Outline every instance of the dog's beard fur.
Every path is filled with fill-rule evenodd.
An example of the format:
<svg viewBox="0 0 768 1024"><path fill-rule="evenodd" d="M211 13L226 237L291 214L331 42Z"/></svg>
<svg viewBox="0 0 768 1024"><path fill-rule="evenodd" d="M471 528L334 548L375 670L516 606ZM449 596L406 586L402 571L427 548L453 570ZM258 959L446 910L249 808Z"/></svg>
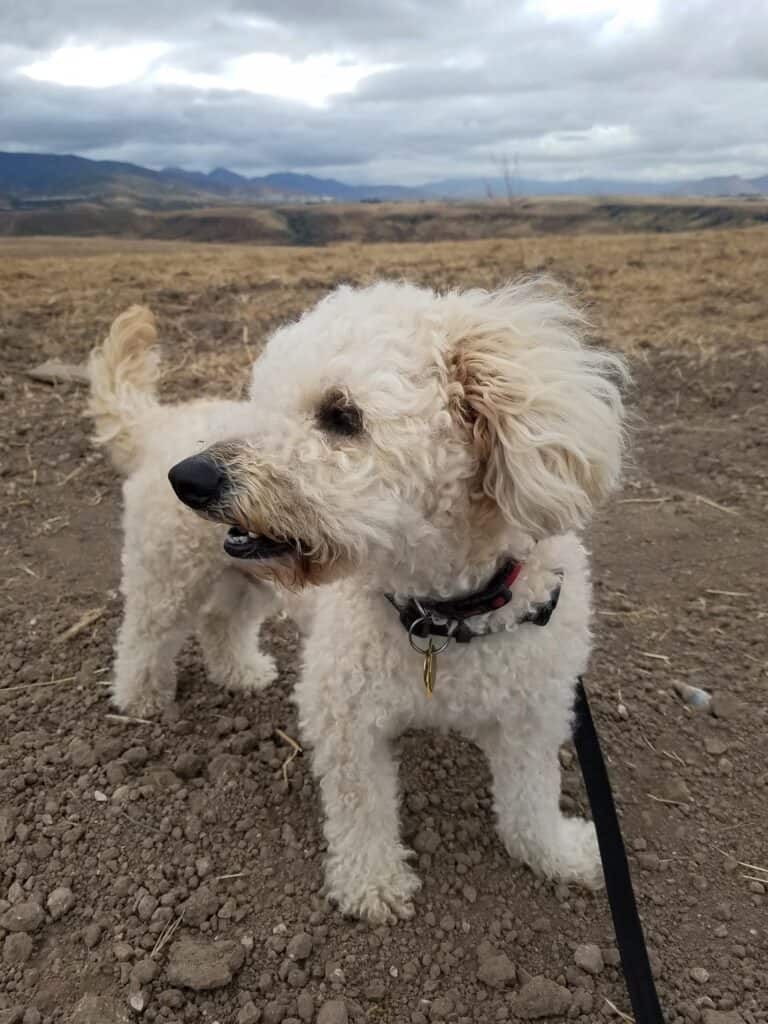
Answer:
<svg viewBox="0 0 768 1024"><path fill-rule="evenodd" d="M266 559L244 559L240 567L250 575L273 582L294 592L310 585L325 584L348 574L355 565L348 549L336 543L328 530L324 529L317 512L292 484L289 477L261 458L253 445L242 442L230 442L213 446L204 453L225 473L228 482L220 498L201 513L206 519L235 526L244 531L278 540L295 543L295 552Z"/></svg>

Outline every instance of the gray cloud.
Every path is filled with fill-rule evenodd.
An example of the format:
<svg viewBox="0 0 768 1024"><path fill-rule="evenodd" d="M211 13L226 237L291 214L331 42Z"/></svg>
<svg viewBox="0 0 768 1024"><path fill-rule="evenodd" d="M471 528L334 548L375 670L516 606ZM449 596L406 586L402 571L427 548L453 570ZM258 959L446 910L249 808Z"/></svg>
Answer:
<svg viewBox="0 0 768 1024"><path fill-rule="evenodd" d="M0 9L0 149L28 149L132 160L154 166L177 164L201 170L222 164L249 174L288 168L338 176L351 181L398 180L412 183L439 177L492 174L496 155L518 153L522 175L559 178L574 176L696 177L717 173L759 174L768 172L768 7L760 0L688 0L660 0L657 20L651 24L611 32L601 17L548 20L531 5L493 0L444 0L438 9L431 0L268 0L217 4L155 0L152 5L129 5L111 0L32 0L21 7ZM171 48L161 60L192 73L216 74L232 60L249 53L271 51L297 59L330 51L360 62L397 65L363 80L355 92L332 97L323 109L247 92L136 84L100 89L65 87L26 79L17 70L64 45L118 46L161 41Z"/></svg>

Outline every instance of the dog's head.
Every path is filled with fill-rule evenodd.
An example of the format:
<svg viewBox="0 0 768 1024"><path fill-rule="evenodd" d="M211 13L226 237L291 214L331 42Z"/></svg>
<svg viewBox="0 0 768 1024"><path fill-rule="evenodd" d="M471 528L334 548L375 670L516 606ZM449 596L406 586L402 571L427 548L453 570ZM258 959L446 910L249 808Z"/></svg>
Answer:
<svg viewBox="0 0 768 1024"><path fill-rule="evenodd" d="M251 394L252 422L247 432L174 466L169 475L179 497L205 517L232 525L225 546L230 556L254 560L283 583L321 582L361 568L381 586L424 591L440 586L440 574L488 561L502 553L523 554L537 539L583 525L594 507L618 482L623 445L621 383L625 370L619 357L585 346L583 319L553 284L526 281L493 293L478 291L441 295L405 284L385 283L362 289L340 288L296 322L276 332L253 369Z"/></svg>

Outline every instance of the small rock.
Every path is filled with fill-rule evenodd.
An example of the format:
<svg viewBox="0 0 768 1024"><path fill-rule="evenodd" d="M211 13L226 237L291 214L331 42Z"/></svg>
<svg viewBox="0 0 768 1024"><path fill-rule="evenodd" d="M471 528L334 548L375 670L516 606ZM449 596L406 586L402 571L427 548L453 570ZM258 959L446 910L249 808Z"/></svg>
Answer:
<svg viewBox="0 0 768 1024"><path fill-rule="evenodd" d="M690 970L690 977L699 984L705 984L709 979L709 972L705 969L701 967L695 967Z"/></svg>
<svg viewBox="0 0 768 1024"><path fill-rule="evenodd" d="M131 973L131 980L139 987L150 984L155 978L158 972L158 966L155 960L148 958L139 961L135 964Z"/></svg>
<svg viewBox="0 0 768 1024"><path fill-rule="evenodd" d="M54 921L58 920L71 910L74 905L75 899L72 890L67 887L59 887L52 891L47 901L46 905L49 913Z"/></svg>
<svg viewBox="0 0 768 1024"><path fill-rule="evenodd" d="M17 820L15 811L8 807L2 807L0 810L0 843L10 842L14 838Z"/></svg>
<svg viewBox="0 0 768 1024"><path fill-rule="evenodd" d="M386 997L386 986L382 979L373 979L365 986L365 998L374 1002L380 1002Z"/></svg>
<svg viewBox="0 0 768 1024"><path fill-rule="evenodd" d="M228 984L243 965L246 953L240 943L233 941L208 942L186 938L173 943L170 949L166 975L170 984L199 991L203 991L222 987Z"/></svg>
<svg viewBox="0 0 768 1024"><path fill-rule="evenodd" d="M725 740L718 736L707 736L704 740L704 746L706 751L709 755L719 757L723 755L727 752L729 745Z"/></svg>
<svg viewBox="0 0 768 1024"><path fill-rule="evenodd" d="M308 933L301 932L294 936L288 944L286 954L289 959L296 961L302 961L308 958L312 949L312 938Z"/></svg>
<svg viewBox="0 0 768 1024"><path fill-rule="evenodd" d="M703 1024L745 1024L742 1016L736 1011L730 1011L726 1012L705 1008L702 1013Z"/></svg>
<svg viewBox="0 0 768 1024"><path fill-rule="evenodd" d="M137 913L140 920L145 922L149 921L159 904L157 899L150 894L146 893L139 901L137 908Z"/></svg>
<svg viewBox="0 0 768 1024"><path fill-rule="evenodd" d="M23 1017L23 1009L19 1006L12 1006L10 1009L0 1010L0 1024L21 1024Z"/></svg>
<svg viewBox="0 0 768 1024"><path fill-rule="evenodd" d="M91 746L80 738L76 737L70 743L68 747L68 754L70 762L74 767L81 768L86 768L93 767L96 763L96 756L95 752Z"/></svg>
<svg viewBox="0 0 768 1024"><path fill-rule="evenodd" d="M258 1024L261 1018L261 1010L252 1002L247 1002L240 1010L237 1016L237 1024Z"/></svg>
<svg viewBox="0 0 768 1024"><path fill-rule="evenodd" d="M173 765L173 769L176 774L183 779L188 780L194 778L200 774L203 766L203 759L190 752L184 752L175 761Z"/></svg>
<svg viewBox="0 0 768 1024"><path fill-rule="evenodd" d="M414 849L419 853L428 853L432 854L436 852L440 845L440 837L433 829L425 828L419 831L414 839L413 844Z"/></svg>
<svg viewBox="0 0 768 1024"><path fill-rule="evenodd" d="M309 1024L314 1016L314 999L310 992L304 991L298 995L297 1004L298 1014L301 1020Z"/></svg>
<svg viewBox="0 0 768 1024"><path fill-rule="evenodd" d="M122 941L114 943L113 949L114 957L118 963L124 963L129 961L133 956L133 949L130 944Z"/></svg>
<svg viewBox="0 0 768 1024"><path fill-rule="evenodd" d="M285 1007L283 1003L277 1000L272 1000L266 1003L263 1013L263 1018L264 1024L280 1024L284 1020L285 1012Z"/></svg>
<svg viewBox="0 0 768 1024"><path fill-rule="evenodd" d="M237 778L243 775L246 762L242 756L223 753L212 758L207 767L208 775L212 782L221 781L229 777Z"/></svg>
<svg viewBox="0 0 768 1024"><path fill-rule="evenodd" d="M136 768L143 766L149 760L149 753L146 747L138 745L130 748L124 753L123 758L126 763Z"/></svg>
<svg viewBox="0 0 768 1024"><path fill-rule="evenodd" d="M567 989L541 976L537 976L526 982L511 1002L512 1013L526 1020L562 1016L566 1014L571 1004L572 998Z"/></svg>
<svg viewBox="0 0 768 1024"><path fill-rule="evenodd" d="M582 944L575 951L574 958L575 964L590 975L597 975L601 973L604 967L604 962L602 953L599 947L593 944Z"/></svg>
<svg viewBox="0 0 768 1024"><path fill-rule="evenodd" d="M508 985L515 984L516 971L514 966L506 954L501 953L484 958L479 965L477 975L480 981L494 989L501 989Z"/></svg>
<svg viewBox="0 0 768 1024"><path fill-rule="evenodd" d="M217 912L222 903L221 898L215 894L206 886L201 886L188 899L183 906L185 924L195 927L199 927Z"/></svg>
<svg viewBox="0 0 768 1024"><path fill-rule="evenodd" d="M436 1020L444 1020L454 1011L454 1000L447 996L439 996L433 1000L430 1009L430 1018Z"/></svg>
<svg viewBox="0 0 768 1024"><path fill-rule="evenodd" d="M727 693L719 693L713 695L711 705L711 713L716 717L722 719L730 719L735 717L738 713L740 705L738 699L732 695Z"/></svg>
<svg viewBox="0 0 768 1024"><path fill-rule="evenodd" d="M22 1024L41 1024L42 1020L42 1016L36 1007L31 1007L26 1010L22 1019Z"/></svg>
<svg viewBox="0 0 768 1024"><path fill-rule="evenodd" d="M33 941L29 935L25 933L17 933L7 936L3 946L3 961L8 964L14 965L15 964L21 965L27 962L31 956L33 951Z"/></svg>
<svg viewBox="0 0 768 1024"><path fill-rule="evenodd" d="M707 710L711 707L712 698L708 691L692 686L681 681L673 681L672 686L684 702L696 710Z"/></svg>
<svg viewBox="0 0 768 1024"><path fill-rule="evenodd" d="M149 989L138 986L132 986L129 992L128 1001L130 1007L137 1013L142 1014L147 1007L149 1002Z"/></svg>
<svg viewBox="0 0 768 1024"><path fill-rule="evenodd" d="M678 776L674 776L665 781L663 788L665 798L678 802L686 803L691 800L691 795L690 790L686 782Z"/></svg>
<svg viewBox="0 0 768 1024"><path fill-rule="evenodd" d="M69 1024L129 1024L130 1018L128 1010L107 996L99 996L91 994L83 997L77 1004L69 1020Z"/></svg>
<svg viewBox="0 0 768 1024"><path fill-rule="evenodd" d="M212 868L212 864L209 858L205 857L201 857L195 861L195 872L201 880L211 873Z"/></svg>
<svg viewBox="0 0 768 1024"><path fill-rule="evenodd" d="M345 1001L342 999L333 999L325 1002L318 1013L317 1024L348 1024L348 1013Z"/></svg>
<svg viewBox="0 0 768 1024"><path fill-rule="evenodd" d="M34 900L17 904L6 911L0 918L0 926L7 931L15 933L32 933L43 923L45 916L43 909Z"/></svg>

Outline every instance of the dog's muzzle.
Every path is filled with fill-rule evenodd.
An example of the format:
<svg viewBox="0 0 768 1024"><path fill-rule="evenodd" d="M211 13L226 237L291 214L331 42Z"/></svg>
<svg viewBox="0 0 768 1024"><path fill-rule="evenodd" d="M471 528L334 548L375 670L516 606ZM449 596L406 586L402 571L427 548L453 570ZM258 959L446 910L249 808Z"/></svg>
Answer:
<svg viewBox="0 0 768 1024"><path fill-rule="evenodd" d="M221 497L227 478L225 472L210 459L203 455L196 455L185 459L173 466L167 476L178 498L189 507L199 511L206 508Z"/></svg>

